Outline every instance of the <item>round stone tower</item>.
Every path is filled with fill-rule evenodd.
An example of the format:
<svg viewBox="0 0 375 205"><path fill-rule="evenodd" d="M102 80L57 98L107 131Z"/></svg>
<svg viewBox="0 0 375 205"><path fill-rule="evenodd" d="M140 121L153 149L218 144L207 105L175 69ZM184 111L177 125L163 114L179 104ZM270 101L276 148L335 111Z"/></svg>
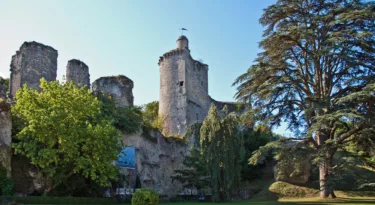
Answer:
<svg viewBox="0 0 375 205"><path fill-rule="evenodd" d="M208 95L208 65L202 63L193 59L190 54L189 46L189 42L186 36L180 36L177 40L177 48L170 51L161 56L159 60L160 74L160 84L159 115L163 122L163 134L168 135L183 135L190 124L201 121L204 119L208 111L210 103L210 99Z"/></svg>
<svg viewBox="0 0 375 205"><path fill-rule="evenodd" d="M66 69L66 81L74 83L76 86L80 87L87 86L87 88L90 88L90 80L89 67L83 62L79 60L73 59L69 61L68 62Z"/></svg>

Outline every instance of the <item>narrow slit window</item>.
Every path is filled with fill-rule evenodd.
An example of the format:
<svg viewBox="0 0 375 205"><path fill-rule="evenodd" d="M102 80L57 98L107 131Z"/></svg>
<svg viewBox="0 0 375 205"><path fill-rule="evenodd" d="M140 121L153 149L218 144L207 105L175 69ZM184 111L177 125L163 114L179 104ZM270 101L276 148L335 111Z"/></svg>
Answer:
<svg viewBox="0 0 375 205"><path fill-rule="evenodd" d="M185 85L184 84L184 81L180 81L179 84L181 86Z"/></svg>
<svg viewBox="0 0 375 205"><path fill-rule="evenodd" d="M197 122L199 120L199 116L197 112L196 114L196 118Z"/></svg>

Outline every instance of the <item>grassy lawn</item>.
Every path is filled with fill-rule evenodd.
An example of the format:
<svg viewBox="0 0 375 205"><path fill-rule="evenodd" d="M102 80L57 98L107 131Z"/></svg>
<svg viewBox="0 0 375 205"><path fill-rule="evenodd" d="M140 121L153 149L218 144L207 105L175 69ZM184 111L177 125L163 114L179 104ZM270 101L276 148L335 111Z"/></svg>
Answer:
<svg viewBox="0 0 375 205"><path fill-rule="evenodd" d="M323 200L317 197L307 198L294 198L290 199L286 198L278 199L278 201L255 201L253 200L237 202L215 203L201 203L197 202L175 203L163 203L163 205L199 205L197 204L206 205L226 205L230 204L239 205L291 205L310 205L314 204L325 205L343 205L347 204L364 205L375 205L375 196L373 197L350 197L347 196L343 197L339 197L335 199L327 199Z"/></svg>

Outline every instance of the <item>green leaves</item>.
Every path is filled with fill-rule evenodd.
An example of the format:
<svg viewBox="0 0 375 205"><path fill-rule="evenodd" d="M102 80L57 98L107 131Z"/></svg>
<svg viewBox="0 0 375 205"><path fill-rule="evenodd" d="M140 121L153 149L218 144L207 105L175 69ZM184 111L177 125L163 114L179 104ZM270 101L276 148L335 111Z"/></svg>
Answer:
<svg viewBox="0 0 375 205"><path fill-rule="evenodd" d="M116 159L121 149L118 139L120 134L112 124L112 121L102 115L102 104L90 91L85 88L77 88L72 83L62 84L56 81L47 83L43 78L40 85L42 92L38 92L25 86L17 91L16 99L16 103L12 110L13 115L21 121L20 131L15 136L16 140L13 144L16 154L20 154L25 156L31 160L31 163L38 167L47 178L52 178L55 184L47 189L52 189L73 175L79 175L85 178L90 179L103 186L108 186L111 179L115 179L117 175L116 168L112 165L112 161Z"/></svg>
<svg viewBox="0 0 375 205"><path fill-rule="evenodd" d="M226 200L230 195L230 191L234 188L238 188L241 177L242 168L241 163L245 155L243 135L240 131L240 119L233 113L228 114L223 118L220 117L216 107L212 105L205 120L203 122L200 132L200 140L201 150L207 164L208 172L211 177L211 183L210 183L213 193L213 201L219 201ZM223 195L219 196L220 191L224 191ZM227 108L223 108L224 115Z"/></svg>

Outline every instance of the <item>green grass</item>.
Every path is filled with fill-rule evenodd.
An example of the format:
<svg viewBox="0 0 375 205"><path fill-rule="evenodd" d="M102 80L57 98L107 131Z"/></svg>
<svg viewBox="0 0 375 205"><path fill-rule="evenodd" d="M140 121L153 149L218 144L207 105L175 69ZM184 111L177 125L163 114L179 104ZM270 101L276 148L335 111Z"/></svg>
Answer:
<svg viewBox="0 0 375 205"><path fill-rule="evenodd" d="M228 202L217 204L219 203L201 203L197 202L193 203L162 203L162 205L199 205L197 204L206 205L227 205L231 204L238 205L311 205L315 204L322 205L343 205L347 204L356 205L375 205L375 197L339 197L335 199L327 199L323 200L319 198L315 197L311 197L313 198L308 198L290 199L284 198L280 199L277 201L255 201L253 200L237 202Z"/></svg>

